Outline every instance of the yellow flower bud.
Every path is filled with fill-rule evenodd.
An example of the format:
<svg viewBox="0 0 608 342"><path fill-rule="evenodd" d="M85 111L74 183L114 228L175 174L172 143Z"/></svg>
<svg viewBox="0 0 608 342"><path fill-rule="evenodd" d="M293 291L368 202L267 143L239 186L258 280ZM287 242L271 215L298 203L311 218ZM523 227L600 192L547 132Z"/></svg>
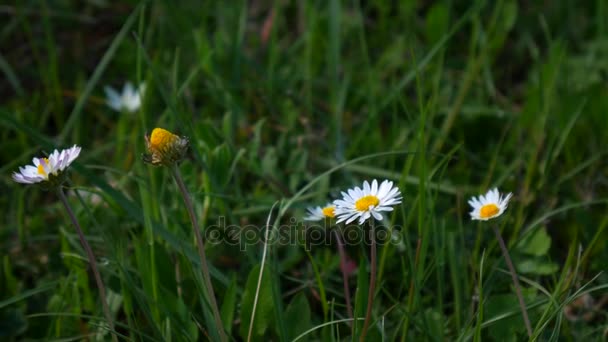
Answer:
<svg viewBox="0 0 608 342"><path fill-rule="evenodd" d="M161 165L171 165L175 163L179 163L184 158L188 148L189 143L187 138L181 137L161 128L154 128L150 137L145 136L148 154L144 154L143 159L146 162L156 166Z"/></svg>

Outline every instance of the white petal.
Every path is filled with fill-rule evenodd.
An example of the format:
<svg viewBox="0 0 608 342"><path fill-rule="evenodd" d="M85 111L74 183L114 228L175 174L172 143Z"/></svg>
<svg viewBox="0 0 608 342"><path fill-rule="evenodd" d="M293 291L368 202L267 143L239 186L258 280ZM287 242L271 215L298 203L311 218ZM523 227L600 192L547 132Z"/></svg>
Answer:
<svg viewBox="0 0 608 342"><path fill-rule="evenodd" d="M356 213L356 214L351 215L346 221L346 224L348 224L354 221L354 220L360 215Z"/></svg>
<svg viewBox="0 0 608 342"><path fill-rule="evenodd" d="M378 183L376 179L375 178L372 182L371 189L371 195L377 196L378 192Z"/></svg>
<svg viewBox="0 0 608 342"><path fill-rule="evenodd" d="M388 180L384 180L380 185L377 195L378 198L384 198L388 192L389 192L392 185Z"/></svg>
<svg viewBox="0 0 608 342"><path fill-rule="evenodd" d="M371 192L371 188L369 183L366 179L363 184L363 192L366 194L370 194Z"/></svg>
<svg viewBox="0 0 608 342"><path fill-rule="evenodd" d="M133 96L135 92L133 84L129 81L127 81L123 87L123 91L122 95L123 99L128 98Z"/></svg>
<svg viewBox="0 0 608 342"><path fill-rule="evenodd" d="M371 211L372 214L376 220L381 221L383 220L383 216L378 212L374 210L375 211Z"/></svg>
<svg viewBox="0 0 608 342"><path fill-rule="evenodd" d="M71 148L71 152L70 150L68 161L66 166L70 165L79 155L81 151L81 147L76 145L75 145Z"/></svg>
<svg viewBox="0 0 608 342"><path fill-rule="evenodd" d="M502 200L502 202L505 207L506 208L513 194L512 193L508 193Z"/></svg>
<svg viewBox="0 0 608 342"><path fill-rule="evenodd" d="M117 91L112 88L108 86L104 86L104 91L106 95L106 104L111 108L117 111L121 111L121 98Z"/></svg>

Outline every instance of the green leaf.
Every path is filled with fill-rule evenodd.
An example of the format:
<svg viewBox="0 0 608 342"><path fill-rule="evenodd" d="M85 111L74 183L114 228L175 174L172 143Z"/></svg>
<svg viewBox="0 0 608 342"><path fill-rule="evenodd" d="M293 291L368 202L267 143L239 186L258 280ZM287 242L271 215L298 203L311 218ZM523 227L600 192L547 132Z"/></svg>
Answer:
<svg viewBox="0 0 608 342"><path fill-rule="evenodd" d="M492 325L486 330L492 338L492 340L499 341L517 341L517 333L525 333L525 326L520 311L517 298L514 294L505 294L501 295L493 296L487 300L484 306L486 320L492 320L498 317L507 316L502 318Z"/></svg>
<svg viewBox="0 0 608 342"><path fill-rule="evenodd" d="M505 3L501 20L502 28L505 32L509 32L514 26L516 22L518 14L518 5L516 1L510 1Z"/></svg>
<svg viewBox="0 0 608 342"><path fill-rule="evenodd" d="M2 273L0 276L0 289L5 293L1 296L3 297L9 294L13 294L18 292L18 282L13 273L12 267L8 255L5 255L3 259L3 268Z"/></svg>
<svg viewBox="0 0 608 342"><path fill-rule="evenodd" d="M429 42L434 43L438 42L448 31L449 17L449 11L446 5L440 2L441 3L437 3L431 7L426 17L426 32L427 38Z"/></svg>
<svg viewBox="0 0 608 342"><path fill-rule="evenodd" d="M357 280L357 288L355 294L355 298L354 317L365 317L367 306L367 300L369 285L369 276L364 265L367 265L367 259L364 257L360 257L359 264ZM356 320L352 323L355 325L354 336L358 336L362 328L363 322L362 320Z"/></svg>
<svg viewBox="0 0 608 342"><path fill-rule="evenodd" d="M284 314L287 331L287 335L290 340L296 337L307 330L311 327L311 316L309 303L306 297L303 293L300 293L294 297L287 307ZM305 337L302 341L307 341Z"/></svg>
<svg viewBox="0 0 608 342"><path fill-rule="evenodd" d="M232 329L232 322L234 318L234 314L236 306L237 289L238 287L237 280L235 275L233 275L230 284L225 293L222 304L221 309L221 318L227 335L230 336Z"/></svg>
<svg viewBox="0 0 608 342"><path fill-rule="evenodd" d="M270 277L267 275L262 277L257 302L256 311L253 324L252 336L252 340L257 341L264 341L263 337L273 318L273 310L272 291ZM241 305L241 321L240 334L243 339L247 339L252 316L253 308L261 265L257 265L249 273Z"/></svg>
<svg viewBox="0 0 608 342"><path fill-rule="evenodd" d="M523 273L529 274L544 275L549 275L554 273L558 271L559 267L556 263L546 260L539 258L530 258L518 262L516 267L518 272Z"/></svg>
<svg viewBox="0 0 608 342"><path fill-rule="evenodd" d="M222 144L213 149L209 156L208 166L209 168L209 173L214 179L216 184L222 187L226 186L230 179L231 175L230 168L234 157L230 149L226 144Z"/></svg>
<svg viewBox="0 0 608 342"><path fill-rule="evenodd" d="M445 339L443 335L443 319L444 317L441 312L434 308L427 308L424 313L425 318L429 335L434 339L432 340L440 341Z"/></svg>
<svg viewBox="0 0 608 342"><path fill-rule="evenodd" d="M524 239L517 245L517 251L521 253L536 256L541 256L546 255L551 245L551 238L547 233L545 228L539 228L534 233L529 235Z"/></svg>
<svg viewBox="0 0 608 342"><path fill-rule="evenodd" d="M262 172L266 175L276 176L276 174L278 167L278 157L276 149L273 147L268 147L264 156L262 160Z"/></svg>

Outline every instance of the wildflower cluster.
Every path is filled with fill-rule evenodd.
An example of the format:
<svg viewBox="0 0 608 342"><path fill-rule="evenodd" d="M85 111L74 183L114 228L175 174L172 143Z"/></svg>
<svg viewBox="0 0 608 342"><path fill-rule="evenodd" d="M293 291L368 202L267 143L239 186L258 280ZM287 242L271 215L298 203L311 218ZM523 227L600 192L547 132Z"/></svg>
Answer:
<svg viewBox="0 0 608 342"><path fill-rule="evenodd" d="M355 221L360 225L372 219L380 221L384 219L384 213L393 211L394 206L402 203L403 198L400 190L392 181L384 180L380 183L375 179L370 182L366 180L361 185L341 192L342 197L322 206L308 208L308 215L304 219L308 221L333 220L337 223L349 224ZM162 128L155 128L149 136L145 136L147 152L143 157L144 161L155 166L169 166L182 195L191 220L197 243L202 273L216 325L222 327L223 325L215 297L206 259L203 241L193 205L177 166L185 158L189 145L189 140ZM95 264L95 258L71 209L61 186L66 178L66 170L82 151L78 145L72 147L61 151L55 150L46 157L33 158L32 164L19 168L19 172L14 172L12 177L17 183L32 184L40 184L46 187L56 189L70 216L80 237L83 246L87 252L91 266L95 275L101 298L105 298L105 288ZM471 219L485 221L498 217L504 213L512 196L511 192L503 196L496 187L483 195L471 198L468 203L472 206ZM113 89L106 88L109 99L107 104L116 109L123 108L130 111L139 108L143 85L136 95L132 86L128 83L121 98ZM370 323L376 277L376 245L374 237L374 224L369 226L371 231L370 266L370 274L367 311L360 337L363 342ZM494 227L496 235L512 275L528 332L531 337L531 328L515 272L506 247L500 236L498 228ZM343 275L348 314L352 320L352 310L348 282L348 273L345 266L348 259L341 237L336 233ZM104 299L104 313L112 331L113 321L107 304ZM229 339L221 328L218 332L218 339L225 342Z"/></svg>

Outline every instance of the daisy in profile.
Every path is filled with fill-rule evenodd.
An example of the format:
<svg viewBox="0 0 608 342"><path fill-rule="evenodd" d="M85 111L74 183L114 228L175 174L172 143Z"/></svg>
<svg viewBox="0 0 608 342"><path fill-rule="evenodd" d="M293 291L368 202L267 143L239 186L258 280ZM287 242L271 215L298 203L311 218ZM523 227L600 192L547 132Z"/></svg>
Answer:
<svg viewBox="0 0 608 342"><path fill-rule="evenodd" d="M306 221L320 221L328 218L330 219L335 218L335 207L332 203L328 203L323 207L319 206L315 207L311 207L307 209L309 215L303 219Z"/></svg>
<svg viewBox="0 0 608 342"><path fill-rule="evenodd" d="M484 221L498 217L507 209L508 203L513 193L509 193L504 196L499 193L497 187L488 191L485 195L481 195L477 198L473 197L468 202L472 207L473 209L470 213L472 220L482 220Z"/></svg>
<svg viewBox="0 0 608 342"><path fill-rule="evenodd" d="M393 181L385 180L378 187L378 182L374 179L371 184L367 181L364 181L362 189L358 187L350 189L346 192L342 192L343 199L334 201L335 209L335 214L337 217L337 224L344 221L348 224L357 219L359 224L362 224L372 216L379 221L383 219L381 212L393 210L392 206L401 203L402 197L399 189L393 185Z"/></svg>
<svg viewBox="0 0 608 342"><path fill-rule="evenodd" d="M33 165L28 165L19 168L19 172L14 172L12 176L13 180L19 183L28 184L32 184L44 182L54 182L61 179L60 177L65 169L78 157L82 147L75 145L73 147L63 150L60 152L56 149L46 158L33 158Z"/></svg>
<svg viewBox="0 0 608 342"><path fill-rule="evenodd" d="M106 104L115 111L122 112L123 110L129 112L135 112L140 108L145 89L145 83L142 83L136 90L131 82L127 82L123 87L122 94L119 94L114 88L107 86L103 88L106 95Z"/></svg>

